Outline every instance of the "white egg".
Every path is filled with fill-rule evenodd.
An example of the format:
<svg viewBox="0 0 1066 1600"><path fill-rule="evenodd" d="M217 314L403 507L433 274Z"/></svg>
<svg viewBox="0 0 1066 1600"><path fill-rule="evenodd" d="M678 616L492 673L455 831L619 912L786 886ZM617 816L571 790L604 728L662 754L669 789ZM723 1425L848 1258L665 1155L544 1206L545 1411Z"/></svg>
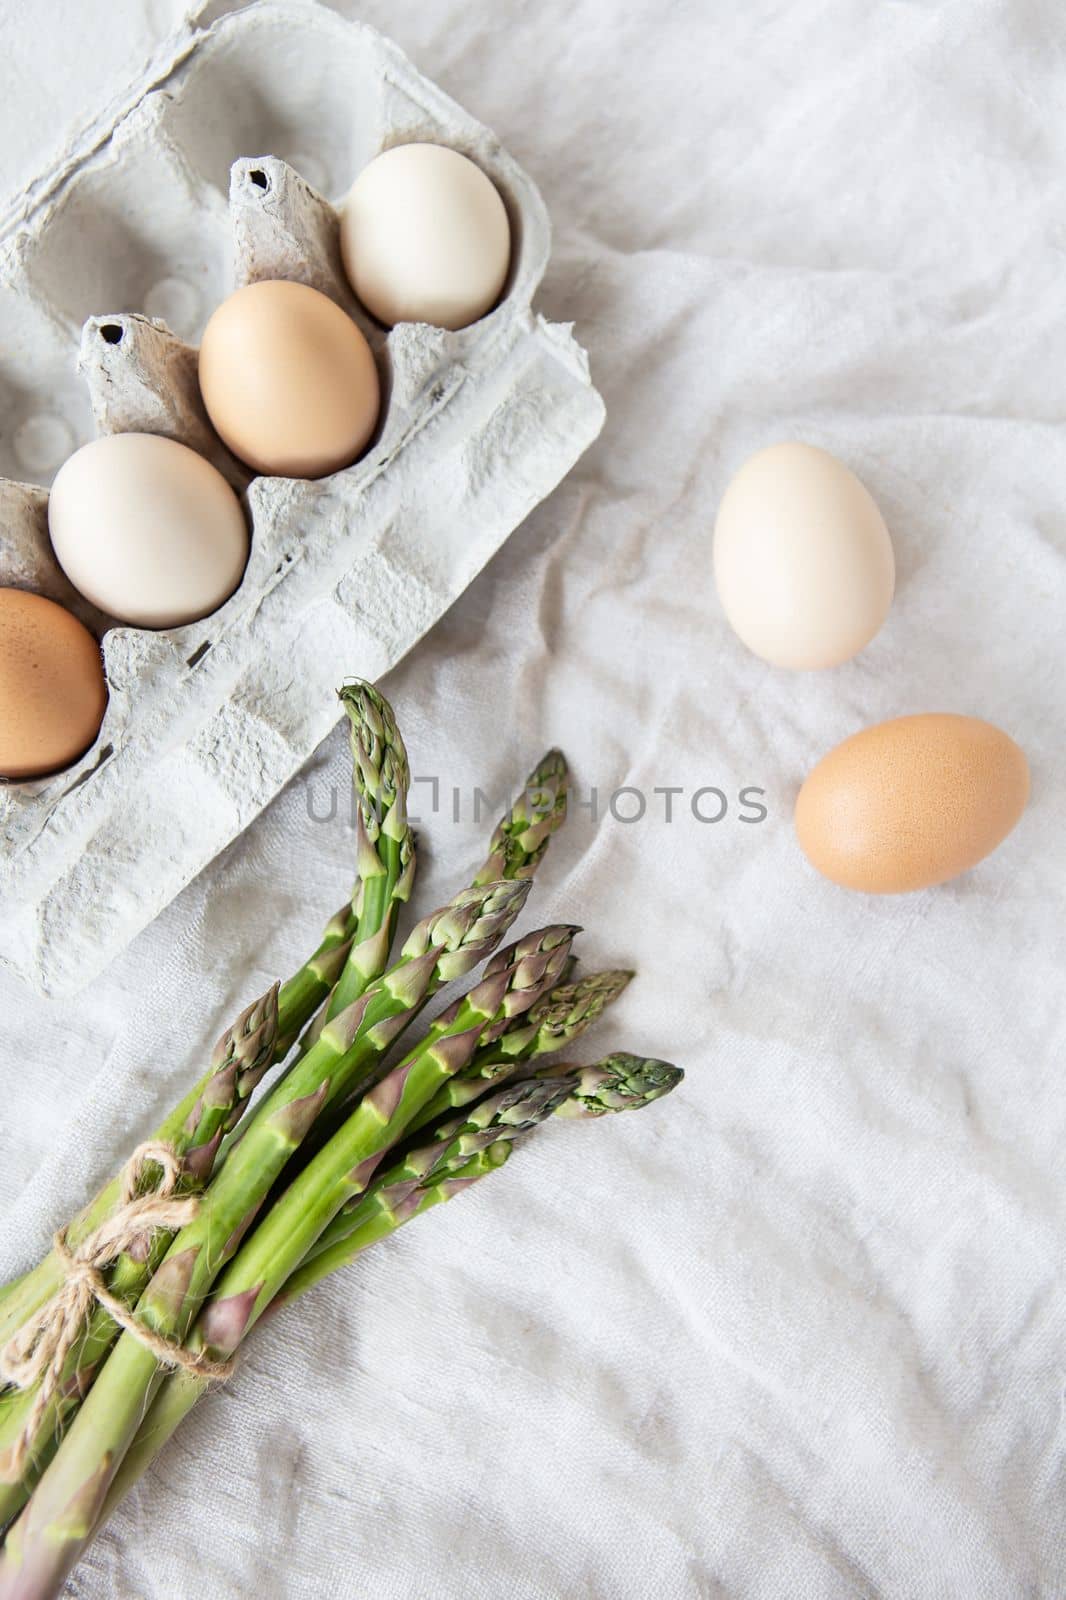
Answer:
<svg viewBox="0 0 1066 1600"><path fill-rule="evenodd" d="M122 433L91 441L67 460L54 481L49 500L49 529L56 557L73 585L99 608L121 622L156 629L180 626L216 611L240 583L248 557L249 535L241 505L233 489L210 463L185 445L154 434Z"/></svg>
<svg viewBox="0 0 1066 1600"><path fill-rule="evenodd" d="M876 503L856 475L826 451L803 443L787 442L770 446L751 457L732 478L721 503L714 532L714 577L724 612L737 635L756 655L772 664L796 670L828 668L849 660L876 636L886 617L894 594L895 571L892 541Z"/></svg>
<svg viewBox="0 0 1066 1600"><path fill-rule="evenodd" d="M375 318L389 326L402 322L422 322L449 329L461 329L486 314L498 300L508 272L511 249L509 220L499 192L477 165L458 152L442 146L418 143L393 147L369 163L356 180L342 208L341 241L345 269L356 296Z"/></svg>

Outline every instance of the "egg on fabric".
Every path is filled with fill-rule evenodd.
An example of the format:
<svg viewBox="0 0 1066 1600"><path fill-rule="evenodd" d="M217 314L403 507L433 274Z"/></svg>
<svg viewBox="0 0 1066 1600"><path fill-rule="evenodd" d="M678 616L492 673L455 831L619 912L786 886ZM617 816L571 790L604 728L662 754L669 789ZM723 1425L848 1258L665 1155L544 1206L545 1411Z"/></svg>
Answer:
<svg viewBox="0 0 1066 1600"><path fill-rule="evenodd" d="M821 874L843 887L870 893L896 893L927 888L966 872L990 854L1015 827L1028 802L1030 783L1027 759L1016 743L996 727L978 718L946 713L931 713L901 717L866 729L843 741L815 766L800 789L794 812L798 840L809 861Z"/></svg>
<svg viewBox="0 0 1066 1600"><path fill-rule="evenodd" d="M455 150L425 142L394 146L364 167L345 200L341 216L341 246L346 273L356 296L373 316L389 327L401 322L420 322L451 330L467 327L491 310L503 290L511 259L510 225L503 201L494 184L476 164Z"/></svg>
<svg viewBox="0 0 1066 1600"><path fill-rule="evenodd" d="M81 622L58 603L28 591L0 587L0 777L13 781L37 778L70 766L94 743L107 705L107 691L99 643Z"/></svg>
<svg viewBox="0 0 1066 1600"><path fill-rule="evenodd" d="M236 291L215 310L204 331L199 356L199 386L211 422L226 445L241 460L263 475L315 479L349 466L368 445L377 423L381 401L379 377L370 346L353 320L327 296L306 285L282 280L263 280Z"/></svg>
<svg viewBox="0 0 1066 1600"><path fill-rule="evenodd" d="M724 612L734 631L753 653L769 663L794 670L826 669L847 662L875 637L887 616L894 593L895 569L892 542L876 502L853 472L824 450L799 442L782 442L763 449L747 460L730 482L719 508L714 535L714 577Z"/></svg>
<svg viewBox="0 0 1066 1600"><path fill-rule="evenodd" d="M196 451L158 434L122 433L96 439L78 450L63 464L52 486L48 510L49 531L56 558L73 585L100 609L121 622L152 629L176 627L200 619L218 609L240 584L249 554L249 531L238 497L220 473Z"/></svg>

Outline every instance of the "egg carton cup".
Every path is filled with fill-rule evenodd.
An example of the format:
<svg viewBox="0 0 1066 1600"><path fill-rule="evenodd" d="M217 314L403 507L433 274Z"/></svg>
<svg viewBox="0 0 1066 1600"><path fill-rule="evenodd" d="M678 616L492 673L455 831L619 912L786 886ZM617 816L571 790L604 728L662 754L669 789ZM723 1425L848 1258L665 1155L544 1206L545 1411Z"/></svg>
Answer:
<svg viewBox="0 0 1066 1600"><path fill-rule="evenodd" d="M111 698L98 740L82 760L55 778L0 787L0 959L44 994L71 993L85 984L256 816L305 762L339 718L335 687L348 674L380 678L432 627L526 514L558 483L602 427L603 406L568 326L547 324L530 306L549 254L549 221L536 188L494 137L424 78L381 35L314 6L260 3L175 41L173 55L119 116L34 189L35 204L0 244L0 489L0 581L59 599L101 636ZM253 530L250 561L240 588L213 616L160 633L118 625L76 594L53 559L47 531L47 483L68 453L98 434L136 430L172 436L208 457L243 495ZM384 385L383 419L371 448L356 465L317 482L252 476L218 441L198 396L195 343L213 307L236 287L273 276L304 282L329 295L359 323L375 351ZM421 139L467 153L492 177L508 207L514 242L510 279L497 309L458 333L409 323L386 333L355 304L341 266L336 203L362 167L385 147Z"/></svg>

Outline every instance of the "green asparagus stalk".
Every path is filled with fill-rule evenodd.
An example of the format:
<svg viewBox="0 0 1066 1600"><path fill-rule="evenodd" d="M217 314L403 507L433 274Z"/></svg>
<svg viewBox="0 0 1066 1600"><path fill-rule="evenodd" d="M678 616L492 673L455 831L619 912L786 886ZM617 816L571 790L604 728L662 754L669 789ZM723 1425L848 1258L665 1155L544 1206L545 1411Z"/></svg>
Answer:
<svg viewBox="0 0 1066 1600"><path fill-rule="evenodd" d="M186 1163L189 1176L204 1176L217 1146L221 1125L234 1126L247 1105L251 1093L272 1060L277 1027L278 996L276 987L246 1009L216 1044L207 1072L150 1136L151 1141L168 1143ZM12 1286L0 1305L0 1347L63 1285L64 1273L56 1253L52 1252ZM121 1175L114 1176L67 1226L68 1243L74 1248L112 1213L121 1193Z"/></svg>
<svg viewBox="0 0 1066 1600"><path fill-rule="evenodd" d="M357 926L357 918L351 902L346 902L326 924L319 944L313 954L294 975L281 985L279 996L279 1030L275 1059L282 1060L287 1056L302 1029L327 997L344 967Z"/></svg>
<svg viewBox="0 0 1066 1600"><path fill-rule="evenodd" d="M350 737L358 796L358 861L362 892L354 929L348 925L351 948L325 1011L331 1017L352 1001L384 967L398 908L410 898L414 868L414 837L407 821L406 805L410 781L407 755L390 705L373 686L358 679L339 692L350 722ZM532 772L520 797L494 829L488 858L472 880L472 887L531 878L545 855L551 836L565 821L569 777L565 757L557 749L549 752Z"/></svg>
<svg viewBox="0 0 1066 1600"><path fill-rule="evenodd" d="M289 1304L328 1275L352 1263L362 1252L435 1206L450 1199L504 1164L516 1139L550 1116L589 1116L638 1107L660 1097L681 1082L682 1071L665 1063L618 1055L587 1069L557 1068L554 1075L509 1086L463 1118L450 1120L434 1130L431 1140L377 1177L364 1197L337 1214L274 1301L272 1309ZM112 1484L101 1517L102 1522L149 1467L204 1391L205 1381L184 1371L169 1375Z"/></svg>
<svg viewBox="0 0 1066 1600"><path fill-rule="evenodd" d="M523 879L534 875L547 849L552 835L563 823L566 815L569 774L565 758L560 751L553 749L544 756L527 779L523 793L497 826L491 838L488 857L473 879L475 885L503 879Z"/></svg>
<svg viewBox="0 0 1066 1600"><path fill-rule="evenodd" d="M359 823L358 875L352 900L331 918L313 955L276 995L273 1055L263 1053L255 1073L248 1071L241 1057L230 1063L221 1060L222 1042L205 1077L154 1135L176 1146L181 1154L188 1142L187 1166L190 1182L206 1183L222 1136L234 1127L250 1093L270 1061L284 1059L304 1024L346 973L351 1001L387 961L398 906L409 894L414 872L414 852L405 819L407 776L406 754L389 704L370 685L355 683L340 692L349 719ZM30 1461L17 1472L14 1452L35 1398L34 1391L8 1391L0 1397L0 1527L15 1515L54 1452L55 1431L76 1406L118 1331L107 1313L99 1310L91 1321L74 1370L66 1374L63 1389L36 1435ZM4 1307L6 1338L54 1294L62 1282L62 1270L53 1251L42 1264L13 1287ZM109 1276L112 1290L130 1304L139 1297L169 1241L159 1238L146 1262L120 1261ZM75 1245L111 1213L120 1190L117 1177L79 1217L68 1233ZM226 1111L227 1072L234 1074L235 1106ZM381 861L373 845L384 834L388 859ZM250 1031L251 1008L232 1032ZM401 872L389 876L395 859Z"/></svg>
<svg viewBox="0 0 1066 1600"><path fill-rule="evenodd" d="M372 1244L383 1240L409 1221L462 1192L473 1182L500 1168L513 1152L513 1140L498 1136L493 1142L439 1176L432 1177L419 1184L398 1184L394 1194L387 1187L368 1195L365 1212L360 1209L358 1225L350 1227L328 1248L312 1252L271 1304L271 1315L343 1265L349 1265ZM159 1398L165 1399L166 1384Z"/></svg>
<svg viewBox="0 0 1066 1600"><path fill-rule="evenodd" d="M670 1093L683 1079L683 1071L677 1066L655 1058L646 1058L620 1051L590 1066L576 1069L576 1081L569 1096L562 1102L554 1114L564 1118L591 1118L646 1105ZM539 1080L550 1082L558 1069L546 1068L535 1074Z"/></svg>
<svg viewBox="0 0 1066 1600"><path fill-rule="evenodd" d="M363 890L367 881L388 872L360 831L357 880L352 899L331 918L313 955L280 989L277 999L275 1060L285 1059L297 1036L346 971L369 970L371 946L380 957L385 940L372 938L386 920L389 924L389 944L395 924L395 907L410 891L415 866L410 834L399 823L405 816L407 757L391 709L378 691L357 681L340 692L349 721L353 756L353 776L361 830L377 826L378 813L386 812L381 831L400 840L401 871L390 896L375 891L372 911ZM63 1272L53 1251L37 1267L9 1286L0 1299L0 1346L61 1287ZM206 1074L151 1135L152 1140L181 1145L183 1131L195 1107L214 1092L215 1062ZM118 1177L107 1184L71 1224L67 1237L75 1246L113 1211L121 1186ZM354 981L349 980L350 1000L357 998ZM385 945L381 971L387 962L388 949ZM208 1142L197 1138L197 1148Z"/></svg>
<svg viewBox="0 0 1066 1600"><path fill-rule="evenodd" d="M410 898L415 872L414 838L407 822L406 808L410 777L406 752L392 708L380 691L364 680L353 680L337 691L348 720L357 820L357 876L351 901L328 923L316 955L282 988L282 1032L278 1059L287 1055L304 1026L326 1001L323 1022L350 1005L387 966L400 906Z"/></svg>
<svg viewBox="0 0 1066 1600"><path fill-rule="evenodd" d="M278 1020L278 985L248 1007L218 1041L210 1064L180 1125L173 1129L168 1140L183 1163L182 1190L194 1194L207 1182L221 1137L238 1122L255 1087L273 1060ZM25 1428L37 1391L8 1388L0 1396L0 1527L19 1510L50 1455L53 1432L72 1409L117 1335L117 1328L108 1313L98 1307L64 1371L62 1387L35 1436L29 1463L18 1470L15 1464L15 1446ZM170 1240L165 1234L118 1260L109 1279L114 1293L131 1304L139 1296ZM117 1178L105 1188L67 1233L74 1245L110 1214L119 1198L121 1180ZM36 1271L38 1282L45 1281L45 1268L50 1269L54 1282L53 1294L63 1283L63 1269L53 1250ZM150 1168L146 1188L153 1181Z"/></svg>
<svg viewBox="0 0 1066 1600"><path fill-rule="evenodd" d="M24 1280L26 1273L24 1273L0 1286L0 1305L14 1292L20 1287Z"/></svg>
<svg viewBox="0 0 1066 1600"><path fill-rule="evenodd" d="M468 1066L447 1082L411 1126L413 1134L448 1114L479 1099L492 1087L518 1072L522 1065L538 1057L570 1047L624 991L634 974L617 969L588 974L576 981L559 984L525 1016L518 1018L501 1037L477 1051Z"/></svg>
<svg viewBox="0 0 1066 1600"><path fill-rule="evenodd" d="M366 1190L383 1155L401 1138L412 1118L443 1081L454 1073L495 1029L523 1008L527 1008L551 985L568 956L575 928L556 925L520 940L490 962L481 981L436 1020L423 1039L363 1099L336 1135L295 1178L221 1277L189 1348L206 1350L212 1359L229 1357L343 1205Z"/></svg>
<svg viewBox="0 0 1066 1600"><path fill-rule="evenodd" d="M294 1298L294 1273L323 1231L333 1226L333 1266L347 1261L415 1215L451 1197L503 1163L512 1142L560 1106L577 1081L572 1077L513 1086L465 1120L453 1121L434 1141L377 1175L373 1168L401 1133L411 1106L426 1092L428 1084L474 1048L478 1036L561 970L574 929L548 927L500 954L491 973L457 1006L453 1020L430 1042L422 1041L366 1099L335 1138L315 1159L271 1211L223 1275L187 1346L215 1358L231 1355L284 1289L284 1300ZM104 1518L159 1451L210 1384L196 1373L180 1370L167 1377L108 1493L102 1513ZM301 1286L306 1289L333 1267L320 1266Z"/></svg>
<svg viewBox="0 0 1066 1600"><path fill-rule="evenodd" d="M430 1140L410 1150L373 1183L367 1193L347 1203L322 1232L284 1288L279 1300L286 1301L360 1252L366 1243L351 1244L353 1238L379 1226L382 1214L393 1217L393 1227L443 1197L428 1198L424 1191L446 1177L453 1177L472 1158L504 1142L511 1143L554 1112L569 1097L577 1082L576 1075L561 1074L549 1079L532 1079L512 1084L458 1118L452 1117L435 1129ZM317 1267L321 1257L328 1257L332 1265ZM351 1246L350 1256L343 1253Z"/></svg>
<svg viewBox="0 0 1066 1600"><path fill-rule="evenodd" d="M326 1005L326 1019L336 1016L364 992L367 986L386 969L400 906L409 900L415 871L413 838L407 819L407 801L410 779L407 755L392 709L387 700L370 684L358 679L338 691L348 720L357 798L357 866L361 890L356 929L346 960Z"/></svg>
<svg viewBox="0 0 1066 1600"><path fill-rule="evenodd" d="M568 771L565 759L559 751L553 750L546 755L530 775L525 788L512 808L499 822L490 841L490 855L475 876L472 888L494 881L526 881L533 877L547 850L551 836L565 819ZM305 1149L313 1154L332 1136L353 1107L356 1099L367 1085L360 1080L343 1103L335 1103L320 1117ZM305 1047L313 1041L316 1031L329 1013L328 1007L304 1037ZM497 878L491 877L491 869L498 869Z"/></svg>
<svg viewBox="0 0 1066 1600"><path fill-rule="evenodd" d="M167 1375L108 1491L96 1528L104 1524L131 1488L138 1482L209 1387L205 1379L181 1370ZM499 1169L512 1154L513 1144L502 1138L476 1154L458 1168L420 1188L416 1200L403 1202L393 1209L384 1195L358 1230L353 1231L344 1254L345 1266L371 1245L387 1237L413 1218L465 1191L473 1183ZM318 1282L324 1273L316 1272L294 1292L288 1287L273 1303L270 1314ZM298 1272L289 1283L295 1283L303 1275Z"/></svg>
<svg viewBox="0 0 1066 1600"><path fill-rule="evenodd" d="M415 927L398 961L351 1006L330 1021L298 1067L268 1094L204 1195L197 1217L177 1235L137 1304L137 1317L150 1331L170 1341L184 1341L221 1268L233 1257L274 1181L324 1105L343 1096L359 1074L368 1070L441 983L466 974L491 952L520 909L530 885L509 882L466 891ZM0 1594L51 1594L59 1585L88 1538L108 1486L163 1372L151 1351L130 1333L123 1333L102 1368L30 1502L8 1536L0 1573Z"/></svg>

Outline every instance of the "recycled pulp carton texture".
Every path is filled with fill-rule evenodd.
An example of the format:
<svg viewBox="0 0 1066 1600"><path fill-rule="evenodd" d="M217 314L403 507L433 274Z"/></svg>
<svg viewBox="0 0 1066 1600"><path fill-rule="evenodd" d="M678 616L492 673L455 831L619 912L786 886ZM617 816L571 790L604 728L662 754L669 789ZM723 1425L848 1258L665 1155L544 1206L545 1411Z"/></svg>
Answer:
<svg viewBox="0 0 1066 1600"><path fill-rule="evenodd" d="M39 184L0 245L0 506L0 583L30 588L65 603L102 637L111 700L98 741L76 767L48 780L0 787L0 959L44 993L70 992L84 984L256 815L315 749L338 718L334 689L345 675L382 676L438 619L531 508L553 488L600 430L604 409L568 327L546 323L531 308L550 248L549 221L537 189L488 131L416 72L397 48L370 29L311 6L260 3L187 37L111 128ZM64 457L95 434L132 430L167 434L206 454L245 496L252 529L252 557L241 588L217 613L196 624L157 633L116 625L73 592L49 550L46 486ZM225 451L210 428L197 391L195 342L212 308L236 286L272 276L301 280L332 296L363 327L379 361L387 397L379 437L355 466L317 482L253 477ZM335 206L360 168L383 148L424 138L468 153L493 178L508 206L515 244L510 279L499 307L459 333L405 324L386 334L354 302L341 269Z"/></svg>

